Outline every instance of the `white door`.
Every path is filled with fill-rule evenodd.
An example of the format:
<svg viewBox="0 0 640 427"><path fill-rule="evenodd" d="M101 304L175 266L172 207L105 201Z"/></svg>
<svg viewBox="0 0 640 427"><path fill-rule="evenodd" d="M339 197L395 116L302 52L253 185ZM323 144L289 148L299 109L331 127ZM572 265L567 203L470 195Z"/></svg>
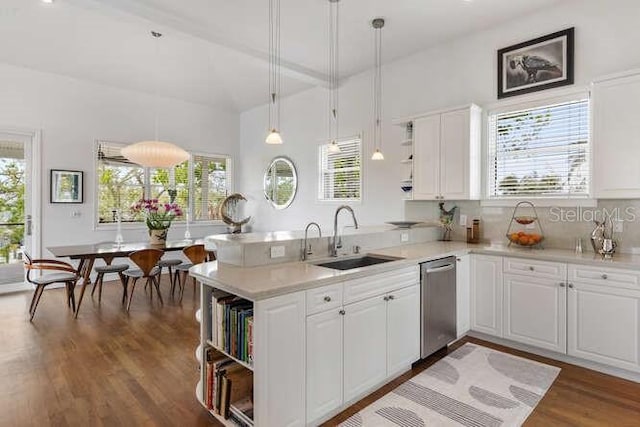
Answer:
<svg viewBox="0 0 640 427"><path fill-rule="evenodd" d="M254 313L255 313L254 354L255 424L259 426L271 426L296 427L305 425L306 362L305 353L305 323L306 319L305 304L305 292L298 292L255 302Z"/></svg>
<svg viewBox="0 0 640 427"><path fill-rule="evenodd" d="M568 290L568 355L586 359L633 371L640 371L640 291L577 283L573 283Z"/></svg>
<svg viewBox="0 0 640 427"><path fill-rule="evenodd" d="M471 262L471 255L465 255L457 257L456 274L456 300L457 332L458 339L459 338L466 335L470 328L470 313L471 309L470 304L470 298Z"/></svg>
<svg viewBox="0 0 640 427"><path fill-rule="evenodd" d="M440 114L423 118L415 121L413 126L414 138L413 167L413 198L420 200L435 200L439 195L440 146Z"/></svg>
<svg viewBox="0 0 640 427"><path fill-rule="evenodd" d="M420 358L420 285L417 284L388 294L387 311L387 376L392 376L405 370Z"/></svg>
<svg viewBox="0 0 640 427"><path fill-rule="evenodd" d="M342 406L343 365L343 308L336 308L328 311L309 316L306 323L307 373L307 424L313 424L325 415Z"/></svg>
<svg viewBox="0 0 640 427"><path fill-rule="evenodd" d="M549 350L566 353L566 284L557 280L522 275L504 274L504 326L503 337L509 339Z"/></svg>
<svg viewBox="0 0 640 427"><path fill-rule="evenodd" d="M630 76L606 80L593 84L592 106L594 163L593 168L593 178L594 196L598 198L640 198L640 169L637 165L637 160L640 156L640 90L640 74Z"/></svg>
<svg viewBox="0 0 640 427"><path fill-rule="evenodd" d="M500 337L502 336L502 302L503 294L502 271L502 258L497 256L473 255L471 265L472 265L471 284L471 329L480 332Z"/></svg>
<svg viewBox="0 0 640 427"><path fill-rule="evenodd" d="M385 297L381 295L345 306L344 327L344 402L349 403L386 379L386 326L387 304Z"/></svg>
<svg viewBox="0 0 640 427"><path fill-rule="evenodd" d="M4 130L0 129L0 293L31 288L24 281L23 253L26 251L34 257L39 258L40 254L38 225L39 220L40 192L40 184L39 133L34 131Z"/></svg>
<svg viewBox="0 0 640 427"><path fill-rule="evenodd" d="M451 200L464 200L469 199L470 195L469 188L469 166L470 156L469 152L470 142L470 110L466 109L442 114L441 119L440 162L440 195L446 199Z"/></svg>

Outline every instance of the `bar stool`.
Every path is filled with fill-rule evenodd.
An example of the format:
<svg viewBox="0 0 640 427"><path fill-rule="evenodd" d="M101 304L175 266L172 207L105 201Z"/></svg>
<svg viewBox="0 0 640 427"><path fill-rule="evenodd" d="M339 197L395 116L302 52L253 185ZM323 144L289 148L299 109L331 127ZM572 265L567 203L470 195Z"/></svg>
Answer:
<svg viewBox="0 0 640 427"><path fill-rule="evenodd" d="M170 283L171 287L170 286L170 291L173 295L175 284L175 279L173 275L173 268L181 264L182 264L182 260L178 259L162 259L158 262L158 266L160 269L160 275L161 277L163 268L167 267L169 272Z"/></svg>
<svg viewBox="0 0 640 427"><path fill-rule="evenodd" d="M193 266L204 262L207 260L208 254L205 248L204 244L196 244L184 248L183 251L184 255L190 260L190 263L182 264L176 267L175 276L177 282L180 286L180 301L182 301L188 273L188 270ZM196 282L195 278L193 278L194 290L195 292Z"/></svg>
<svg viewBox="0 0 640 427"><path fill-rule="evenodd" d="M123 292L122 303L126 302L127 292L127 282L126 278L123 273L125 271L130 267L126 264L119 264L111 265L107 264L107 265L94 267L94 270L97 274L96 280L93 285L91 296L93 297L97 286L98 288L98 301L101 302L102 291L104 275L108 273L118 273L121 283L123 287Z"/></svg>
<svg viewBox="0 0 640 427"><path fill-rule="evenodd" d="M129 282L129 279L133 279L131 289L128 297L127 310L129 312L136 283L141 278L146 278L146 284L151 286L150 296L152 300L153 288L155 285L161 305L163 302L159 285L159 277L160 269L157 265L164 252L158 249L144 249L130 253L129 258L139 269L127 270L122 273L127 277L127 286Z"/></svg>

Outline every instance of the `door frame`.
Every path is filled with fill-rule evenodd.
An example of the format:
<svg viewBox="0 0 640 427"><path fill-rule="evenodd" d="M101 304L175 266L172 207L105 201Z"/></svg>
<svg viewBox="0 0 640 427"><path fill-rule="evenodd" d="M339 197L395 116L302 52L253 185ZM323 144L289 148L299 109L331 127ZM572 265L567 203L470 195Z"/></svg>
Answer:
<svg viewBox="0 0 640 427"><path fill-rule="evenodd" d="M30 147L25 147L25 160L27 160L27 176L29 180L30 188L29 194L25 193L25 197L29 197L31 209L32 222L31 247L31 255L35 258L41 258L41 248L42 238L41 231L42 171L42 131L38 129L18 128L7 126L0 126L0 133L11 134L29 139ZM26 281L21 283L0 286L0 293L6 293L33 289ZM31 155L27 159L27 153Z"/></svg>

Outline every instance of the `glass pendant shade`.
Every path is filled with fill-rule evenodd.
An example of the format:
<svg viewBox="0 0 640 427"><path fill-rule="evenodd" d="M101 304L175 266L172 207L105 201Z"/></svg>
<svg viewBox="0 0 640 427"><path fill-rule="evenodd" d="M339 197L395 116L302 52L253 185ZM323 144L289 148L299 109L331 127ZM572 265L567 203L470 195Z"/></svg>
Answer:
<svg viewBox="0 0 640 427"><path fill-rule="evenodd" d="M123 148L121 152L123 156L131 161L144 167L163 168L172 167L189 159L189 153L177 146L171 143L159 141L142 141Z"/></svg>
<svg viewBox="0 0 640 427"><path fill-rule="evenodd" d="M379 148L377 149L376 149L371 158L373 160L384 160L384 157L382 153Z"/></svg>
<svg viewBox="0 0 640 427"><path fill-rule="evenodd" d="M280 134L276 129L272 129L265 140L266 145L267 144L274 145L283 144L283 142L282 138Z"/></svg>

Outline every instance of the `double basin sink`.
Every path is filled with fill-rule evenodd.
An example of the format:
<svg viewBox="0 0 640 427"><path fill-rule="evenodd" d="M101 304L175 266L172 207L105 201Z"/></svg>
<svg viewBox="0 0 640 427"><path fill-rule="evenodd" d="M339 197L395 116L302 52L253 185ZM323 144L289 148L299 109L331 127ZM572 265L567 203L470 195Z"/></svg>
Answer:
<svg viewBox="0 0 640 427"><path fill-rule="evenodd" d="M389 262L404 259L402 258L377 256L373 255L366 255L358 257L341 259L339 260L317 263L313 263L318 266L338 270L348 270L370 266Z"/></svg>

